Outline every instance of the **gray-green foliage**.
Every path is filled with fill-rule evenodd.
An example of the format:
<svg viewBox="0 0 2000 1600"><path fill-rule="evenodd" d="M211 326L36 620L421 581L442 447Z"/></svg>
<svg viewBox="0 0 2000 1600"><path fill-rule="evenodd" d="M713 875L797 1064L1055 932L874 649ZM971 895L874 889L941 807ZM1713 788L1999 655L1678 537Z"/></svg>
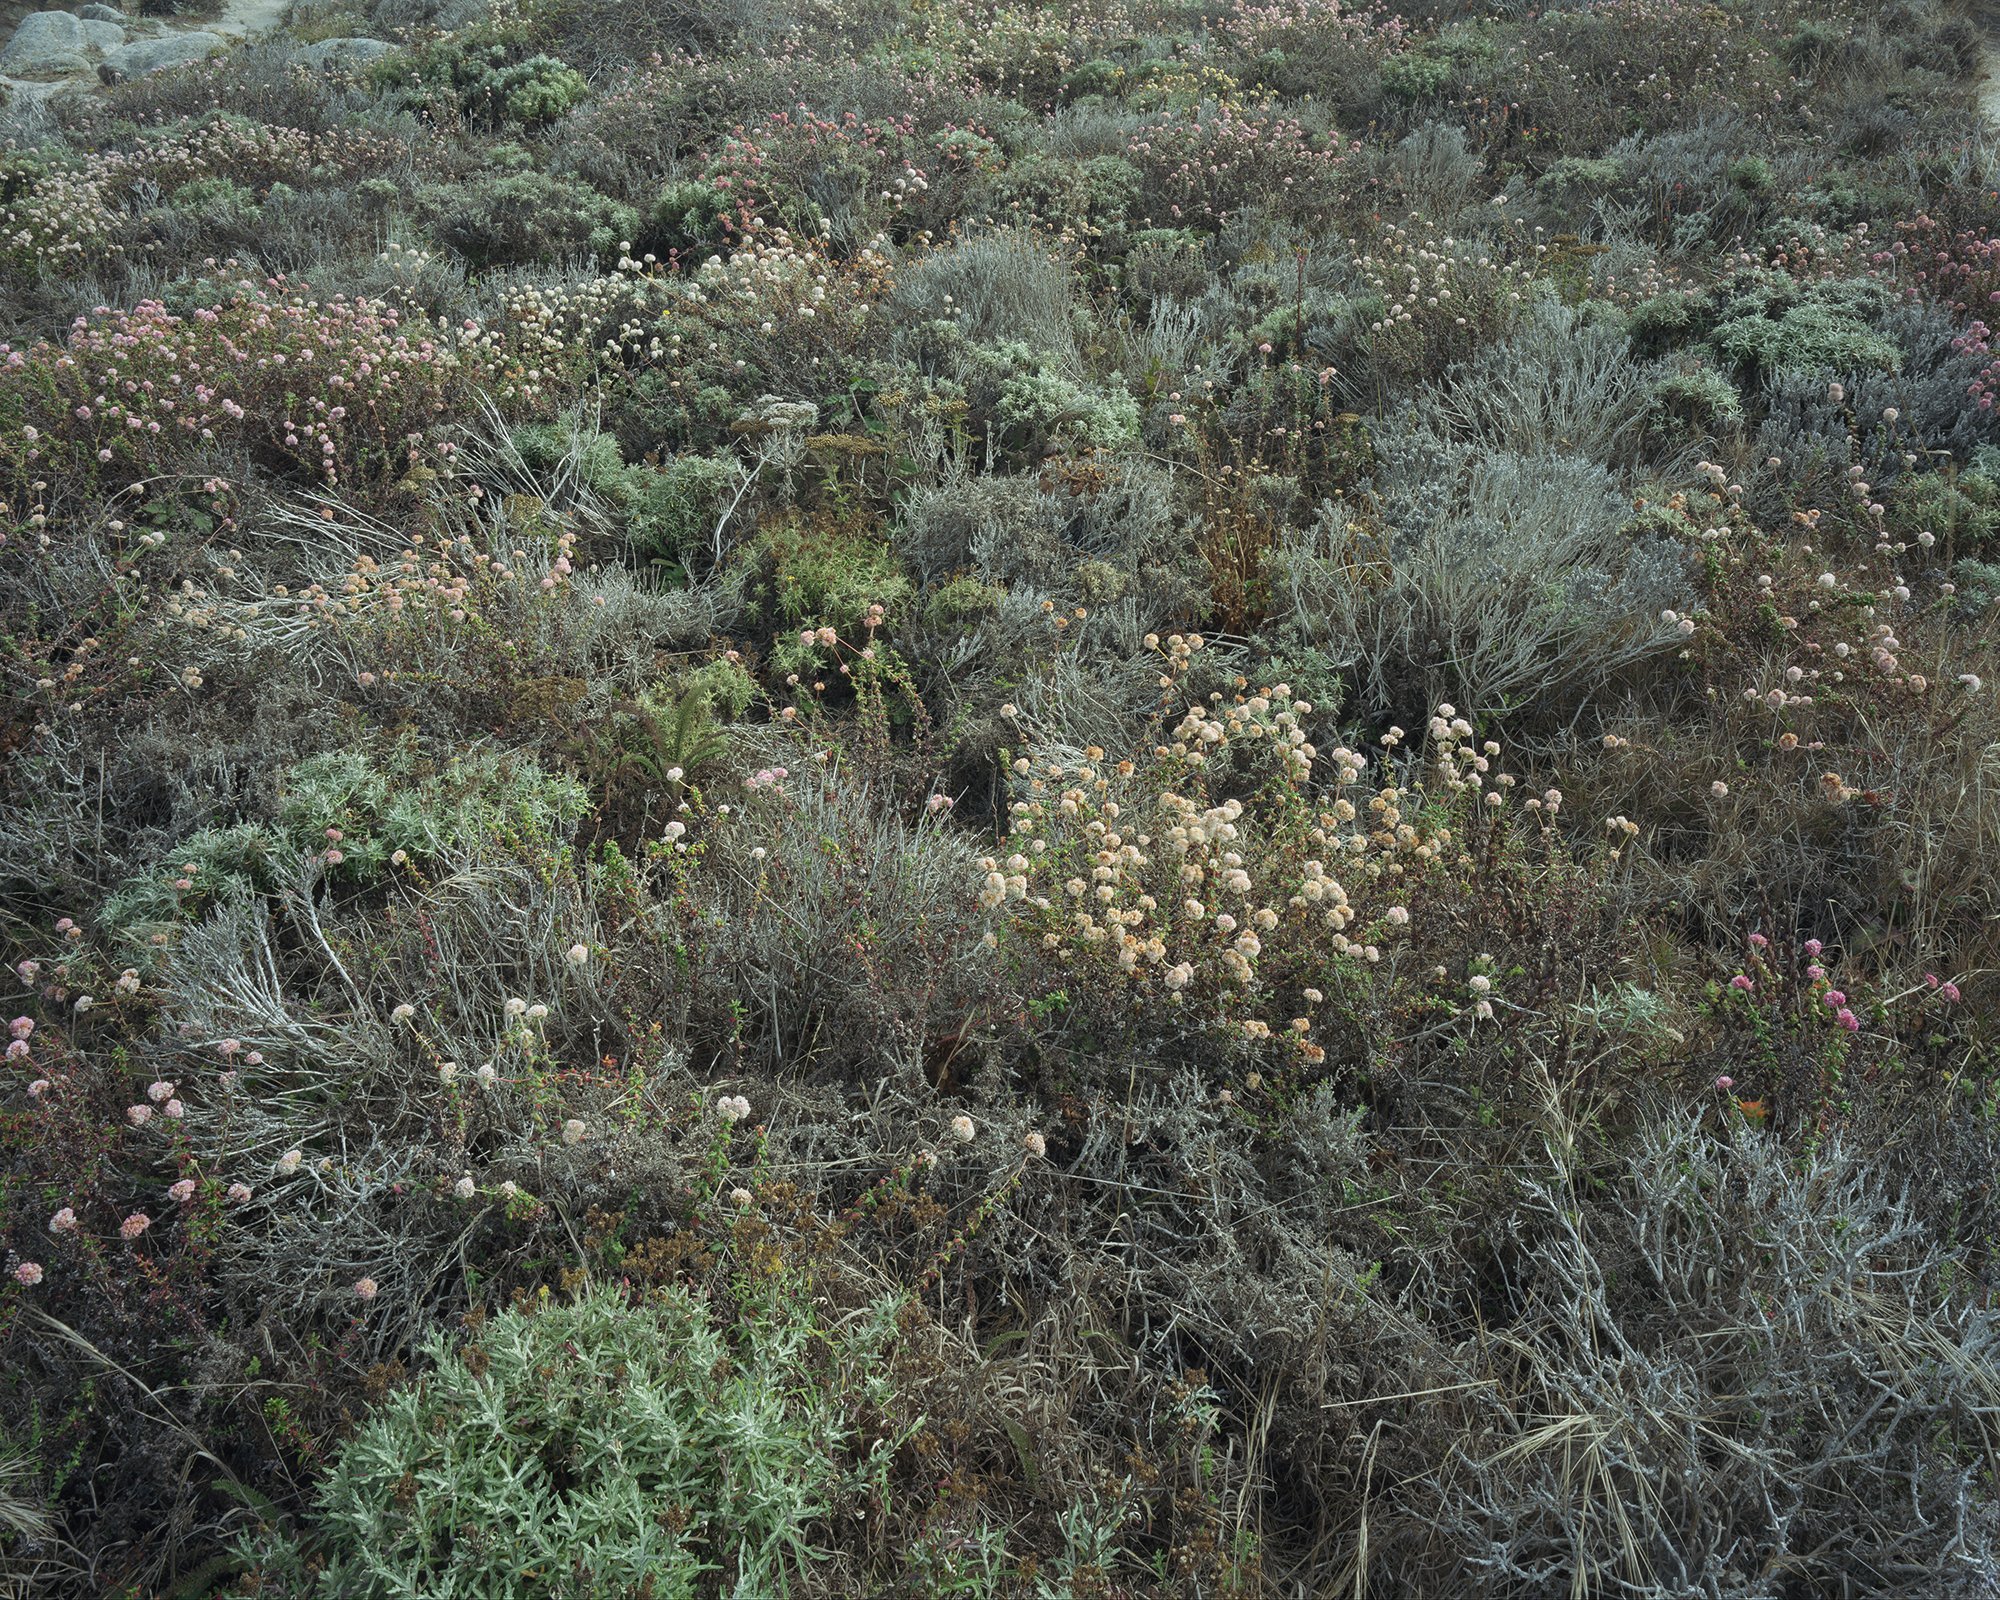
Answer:
<svg viewBox="0 0 2000 1600"><path fill-rule="evenodd" d="M1708 366L1696 365L1687 370L1666 375L1653 382L1648 401L1649 421L1657 431L1701 436L1716 433L1742 419L1741 396L1727 377Z"/></svg>
<svg viewBox="0 0 2000 1600"><path fill-rule="evenodd" d="M280 775L276 800L265 818L201 830L175 846L159 869L130 880L105 904L104 919L136 939L161 931L220 903L264 890L307 856L321 857L329 877L355 885L375 881L398 852L421 863L448 849L466 850L508 829L540 834L568 827L588 809L588 796L573 780L547 773L528 758L476 751L429 772L413 749L405 745L378 759L353 751L331 752L302 760Z"/></svg>
<svg viewBox="0 0 2000 1600"><path fill-rule="evenodd" d="M1889 292L1879 285L1836 282L1799 287L1788 282L1767 289L1762 285L1729 301L1710 339L1714 349L1729 364L1767 372L1781 368L1832 374L1867 369L1893 371L1902 364L1902 353L1893 341L1872 329L1870 322L1888 308Z"/></svg>
<svg viewBox="0 0 2000 1600"><path fill-rule="evenodd" d="M1412 714L1444 697L1494 713L1550 693L1580 689L1679 637L1660 613L1687 604L1685 554L1668 540L1633 536L1629 501L1609 472L1578 455L1516 451L1442 440L1425 428L1389 429L1377 443L1380 465L1370 526L1355 522L1350 507L1328 504L1315 527L1289 540L1277 566L1290 597L1287 636L1330 653L1334 666L1352 670L1357 696L1370 714Z"/></svg>
<svg viewBox="0 0 2000 1600"><path fill-rule="evenodd" d="M1008 341L978 355L1000 375L997 415L1002 422L1044 439L1064 438L1086 447L1107 448L1136 441L1139 429L1138 407L1130 394L1114 383L1099 385L1077 382L1064 375L1050 356L1016 341Z"/></svg>
<svg viewBox="0 0 2000 1600"><path fill-rule="evenodd" d="M608 262L639 229L638 210L571 178L530 170L494 173L440 187L427 198L426 211L434 233L475 266L530 263L588 254Z"/></svg>
<svg viewBox="0 0 2000 1600"><path fill-rule="evenodd" d="M1706 293L1672 291L1643 303L1632 312L1630 328L1636 346L1650 352L1701 341L1722 365L1766 379L1779 372L1832 375L1874 370L1892 372L1902 368L1906 351L1884 328L1898 304L1893 293L1883 284L1861 279L1796 280L1782 271L1748 271Z"/></svg>
<svg viewBox="0 0 2000 1600"><path fill-rule="evenodd" d="M892 1398L884 1357L894 1341L897 1301L887 1297L834 1327L799 1300L775 1294L726 1328L706 1305L676 1287L636 1300L608 1287L536 1312L509 1311L485 1322L466 1351L454 1352L434 1333L424 1350L431 1369L420 1382L391 1396L348 1443L322 1485L306 1538L273 1537L246 1552L289 1594L355 1600L561 1600L645 1594L659 1600L716 1592L779 1597L813 1553L814 1524L878 1482L895 1439L860 1440L857 1412L886 1410ZM325 1562L315 1579L307 1557Z"/></svg>
<svg viewBox="0 0 2000 1600"><path fill-rule="evenodd" d="M737 469L727 457L683 454L659 469L625 462L615 437L574 420L566 424L528 424L512 430L509 443L523 470L548 486L547 497L559 503L585 495L598 515L622 526L635 550L654 561L677 562L708 541L724 495L737 477Z"/></svg>

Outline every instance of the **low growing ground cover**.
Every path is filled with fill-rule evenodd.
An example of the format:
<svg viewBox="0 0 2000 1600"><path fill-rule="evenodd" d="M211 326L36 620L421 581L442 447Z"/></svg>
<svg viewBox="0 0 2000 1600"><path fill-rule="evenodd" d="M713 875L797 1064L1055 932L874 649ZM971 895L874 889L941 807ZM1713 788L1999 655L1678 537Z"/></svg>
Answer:
<svg viewBox="0 0 2000 1600"><path fill-rule="evenodd" d="M2000 149L1974 109L1980 35L1944 0L1318 4L303 0L283 35L211 62L0 110L0 1022L0 1574L36 1596L606 1597L1980 1596L1999 1589L2000 891ZM300 44L361 35L397 48L318 65Z"/></svg>

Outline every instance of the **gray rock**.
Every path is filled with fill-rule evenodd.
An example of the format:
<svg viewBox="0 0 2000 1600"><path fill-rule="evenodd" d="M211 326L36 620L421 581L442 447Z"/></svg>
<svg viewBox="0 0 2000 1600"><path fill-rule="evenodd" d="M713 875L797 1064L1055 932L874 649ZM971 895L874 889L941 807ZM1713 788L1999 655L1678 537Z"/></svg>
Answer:
<svg viewBox="0 0 2000 1600"><path fill-rule="evenodd" d="M87 22L94 21L121 25L126 19L124 13L108 5L97 3L93 2L76 8L76 15L82 20Z"/></svg>
<svg viewBox="0 0 2000 1600"><path fill-rule="evenodd" d="M228 42L223 36L203 30L191 30L125 44L108 53L98 69L99 78L108 84L166 69L201 61L214 52L227 47Z"/></svg>
<svg viewBox="0 0 2000 1600"><path fill-rule="evenodd" d="M125 42L125 33L123 28L115 23L87 18L81 20L81 24L93 48L100 51L109 51L117 48Z"/></svg>
<svg viewBox="0 0 2000 1600"><path fill-rule="evenodd" d="M21 78L51 77L89 71L90 40L81 21L69 12L45 11L25 16L0 54L0 73Z"/></svg>
<svg viewBox="0 0 2000 1600"><path fill-rule="evenodd" d="M395 46L373 38L353 36L325 39L302 47L295 53L294 60L313 67L352 70L395 51Z"/></svg>

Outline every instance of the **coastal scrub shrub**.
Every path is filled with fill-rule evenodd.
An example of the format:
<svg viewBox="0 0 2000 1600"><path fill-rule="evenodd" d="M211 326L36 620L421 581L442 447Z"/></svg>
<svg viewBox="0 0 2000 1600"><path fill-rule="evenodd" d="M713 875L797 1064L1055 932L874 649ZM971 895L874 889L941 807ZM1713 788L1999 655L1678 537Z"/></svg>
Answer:
<svg viewBox="0 0 2000 1600"><path fill-rule="evenodd" d="M1355 688L1372 714L1411 716L1448 695L1498 712L1540 701L1552 708L1620 667L1677 643L1683 637L1677 610L1690 604L1686 554L1668 540L1630 536L1631 504L1605 469L1575 455L1527 454L1443 442L1424 432L1391 433L1376 440L1381 464L1372 505L1326 504L1310 529L1288 537L1276 563L1288 599L1288 625L1354 674Z"/></svg>
<svg viewBox="0 0 2000 1600"><path fill-rule="evenodd" d="M812 1562L816 1530L869 1504L901 1439L876 1433L871 1420L892 1407L883 1357L895 1338L896 1300L887 1297L837 1325L824 1322L804 1297L781 1292L727 1320L680 1287L659 1287L639 1297L607 1285L586 1290L573 1304L504 1312L480 1322L459 1350L434 1333L421 1351L428 1371L385 1401L344 1446L320 1488L304 1537L270 1537L245 1548L264 1582L291 1594L357 1600L419 1594L442 1600L524 1600L626 1593L685 1598L719 1582L726 1593L784 1594Z"/></svg>
<svg viewBox="0 0 2000 1600"><path fill-rule="evenodd" d="M56 472L108 489L164 474L212 468L218 451L233 446L274 467L329 485L375 486L420 464L434 430L492 370L490 358L474 341L376 299L317 298L300 282L247 280L209 283L181 310L156 300L80 318L61 343L39 342L17 352L0 345L0 412L10 436L0 447L0 464L19 478Z"/></svg>
<svg viewBox="0 0 2000 1600"><path fill-rule="evenodd" d="M608 263L618 258L619 246L639 233L639 211L574 180L535 171L489 174L436 192L427 198L428 224L438 238L476 267L523 264L570 256L593 256Z"/></svg>
<svg viewBox="0 0 2000 1600"><path fill-rule="evenodd" d="M585 812L586 798L572 781L542 772L531 760L473 752L427 774L417 752L406 744L375 761L356 751L332 752L300 762L276 777L278 795L270 819L203 831L172 848L158 871L128 885L106 903L104 919L146 950L156 932L183 925L247 893L270 893L295 874L300 861L313 861L329 882L372 887L395 865L428 863L447 851L464 851L521 826L567 828Z"/></svg>

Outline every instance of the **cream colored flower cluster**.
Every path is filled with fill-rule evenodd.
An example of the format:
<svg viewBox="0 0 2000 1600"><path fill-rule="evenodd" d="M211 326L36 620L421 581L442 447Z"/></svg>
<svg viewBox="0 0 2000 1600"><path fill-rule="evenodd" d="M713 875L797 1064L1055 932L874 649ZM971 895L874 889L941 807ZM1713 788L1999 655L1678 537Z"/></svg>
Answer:
<svg viewBox="0 0 2000 1600"><path fill-rule="evenodd" d="M1447 705L1430 726L1433 785L1412 790L1398 780L1400 729L1385 737L1379 758L1343 747L1318 752L1302 727L1314 708L1283 684L1252 690L1240 680L1236 692L1193 704L1144 762L1110 760L1093 746L1082 759L1018 757L1006 855L981 861L980 905L995 916L998 938L1079 974L1098 973L1136 1002L1180 1007L1190 1019L1254 1040L1286 1035L1308 1062L1323 1059L1309 1035L1326 990L1393 958L1413 923L1406 901L1428 873L1456 858L1452 822L1470 809L1502 804L1515 780L1493 769L1497 748ZM1172 664L1186 662L1189 642L1176 637L1162 648Z"/></svg>

